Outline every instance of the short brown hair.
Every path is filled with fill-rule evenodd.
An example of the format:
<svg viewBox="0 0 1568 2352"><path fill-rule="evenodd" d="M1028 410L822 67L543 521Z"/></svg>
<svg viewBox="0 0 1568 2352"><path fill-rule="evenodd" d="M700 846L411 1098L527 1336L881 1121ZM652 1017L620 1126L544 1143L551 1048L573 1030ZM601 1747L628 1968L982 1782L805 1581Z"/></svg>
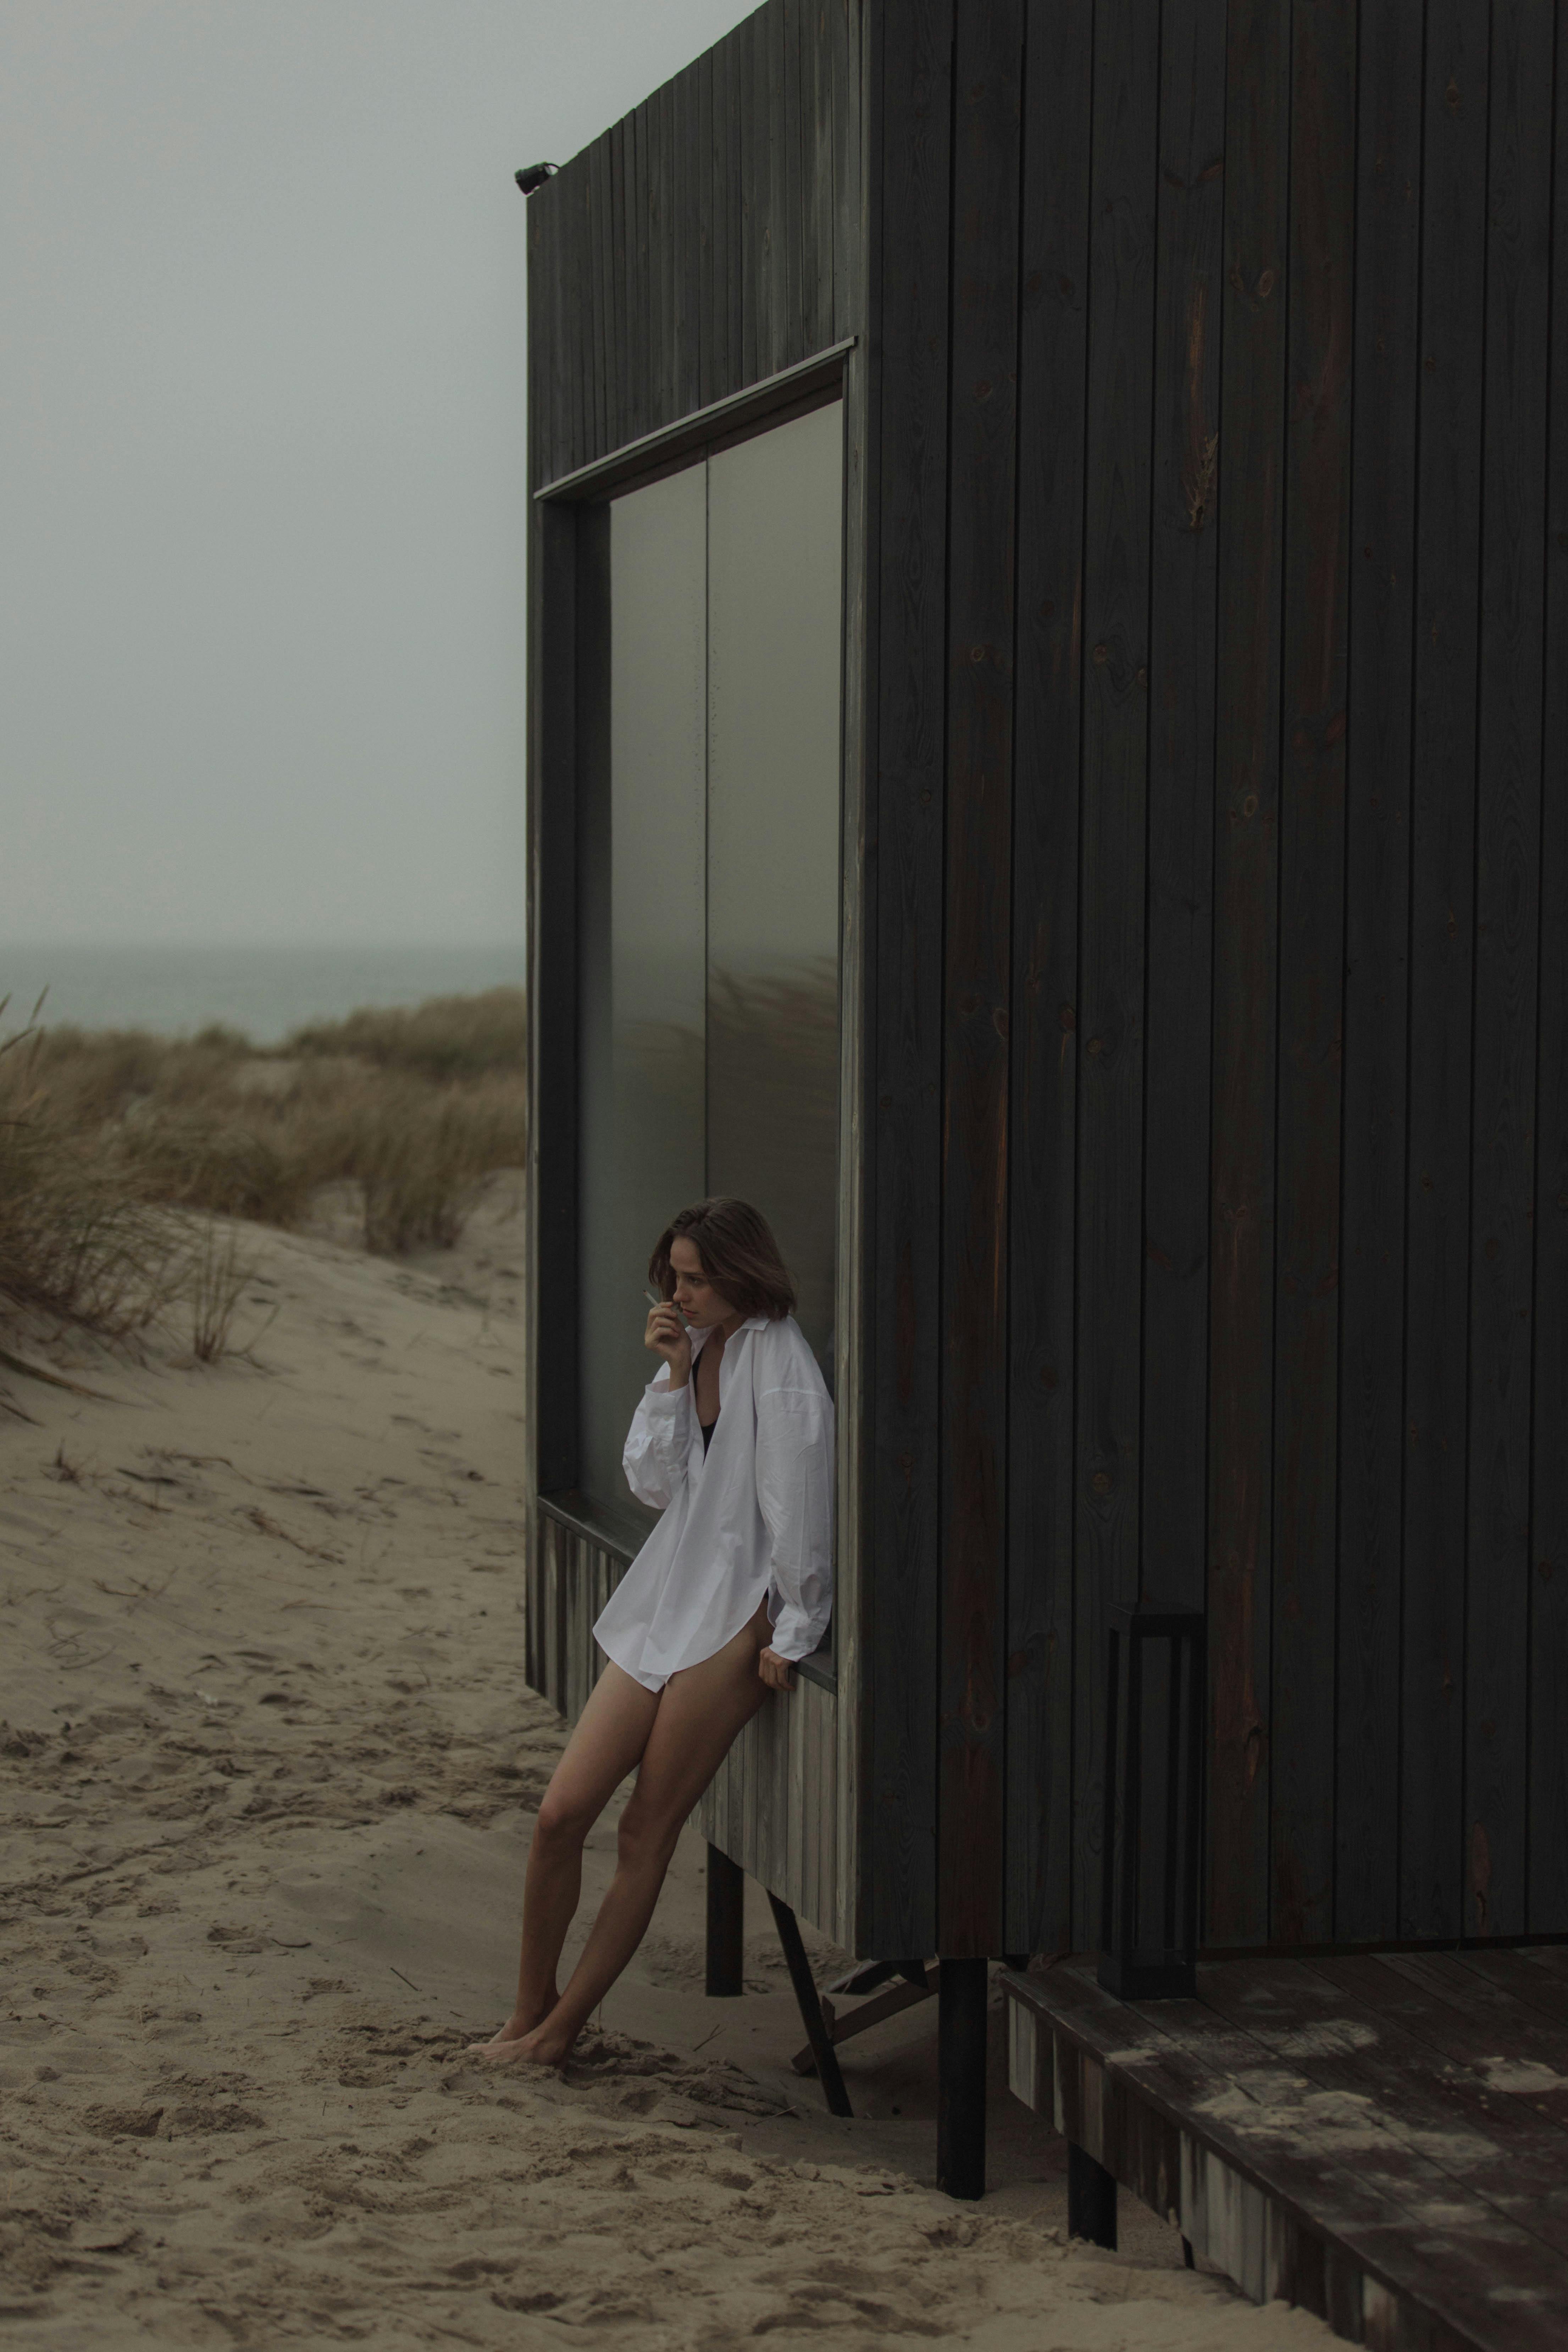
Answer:
<svg viewBox="0 0 1568 2352"><path fill-rule="evenodd" d="M678 1237L689 1239L698 1249L703 1273L743 1318L762 1314L775 1321L794 1312L796 1295L770 1226L756 1208L742 1201L717 1196L685 1209L673 1218L657 1243L649 1263L648 1275L667 1300L674 1295L675 1280L670 1263L671 1247Z"/></svg>

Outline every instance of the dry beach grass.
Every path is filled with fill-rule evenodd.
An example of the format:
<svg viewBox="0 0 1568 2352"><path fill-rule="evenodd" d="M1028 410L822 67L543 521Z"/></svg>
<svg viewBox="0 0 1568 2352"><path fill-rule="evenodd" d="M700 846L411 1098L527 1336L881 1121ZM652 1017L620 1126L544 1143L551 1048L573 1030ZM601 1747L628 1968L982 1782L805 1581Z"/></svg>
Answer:
<svg viewBox="0 0 1568 2352"><path fill-rule="evenodd" d="M479 1183L495 1168L521 1163L525 1131L523 999L516 990L499 990L477 998L437 1000L412 1011L356 1013L342 1023L313 1024L270 1049L218 1026L175 1041L135 1032L87 1033L31 1021L0 1042L0 1297L122 1332L137 1328L178 1285L165 1251L170 1231L148 1212L174 1206L296 1229L325 1183L354 1185L367 1246L388 1254L456 1240Z"/></svg>

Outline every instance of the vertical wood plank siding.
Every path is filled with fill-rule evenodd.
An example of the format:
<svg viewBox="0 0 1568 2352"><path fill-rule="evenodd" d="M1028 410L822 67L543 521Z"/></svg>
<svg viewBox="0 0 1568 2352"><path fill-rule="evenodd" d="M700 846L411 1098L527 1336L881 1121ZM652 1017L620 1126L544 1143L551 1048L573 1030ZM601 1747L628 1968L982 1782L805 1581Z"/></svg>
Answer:
<svg viewBox="0 0 1568 2352"><path fill-rule="evenodd" d="M878 139L866 108L865 57L871 33L856 0L832 0L821 12L822 39L811 40L816 121L809 165L822 183L817 230L831 240L832 268L820 273L818 310L806 329L814 342L858 337L845 366L844 647L839 1097L840 1181L836 1242L844 1396L862 1401L870 1391L869 1119L867 1095L875 975L871 969L868 880L873 856L877 713L869 696L868 651L876 637L879 601L868 551L879 447L877 355L864 332L871 258L870 185ZM868 1433L863 1405L848 1424L858 1442L839 1444L837 1579L835 1649L839 1688L849 1696L826 1716L835 1740L829 1774L816 1787L809 1822L818 1848L824 1913L840 1923L840 1941L853 1943L858 1907L858 1858L866 1760L860 1694L866 1660L864 1579L870 1549ZM803 1852L806 1823L801 1775Z"/></svg>
<svg viewBox="0 0 1568 2352"><path fill-rule="evenodd" d="M1541 0L772 0L531 200L530 441L539 483L850 335L847 407L843 1294L846 1552L837 1696L811 1683L750 1727L702 1805L703 1831L860 1952L979 1954L1092 1946L1098 1938L1107 1610L1118 1599L1207 1606L1210 1682L1205 1936L1212 1948L1568 1933L1568 19ZM569 920L537 892L569 875L574 713L548 680L595 624L545 591L572 575L573 526L546 508L533 520L530 621L535 1013L532 1265L572 1257ZM615 1560L541 1516L528 1565L529 1675L568 1706L594 1671L586 1631ZM528 1442L541 1478L567 1475L571 1433L535 1388Z"/></svg>
<svg viewBox="0 0 1568 2352"><path fill-rule="evenodd" d="M1166 1603L1203 1607L1206 1536L1205 1410L1208 1313L1209 1134L1192 1108L1209 1097L1212 970L1217 461L1219 431L1226 64L1224 16L1203 0L1167 0L1162 25L1150 598L1150 709L1144 1138L1142 1587Z"/></svg>
<svg viewBox="0 0 1568 2352"><path fill-rule="evenodd" d="M861 0L773 0L577 156L528 202L531 289L530 428L537 488L865 329L859 58L865 30Z"/></svg>
<svg viewBox="0 0 1568 2352"><path fill-rule="evenodd" d="M1420 411L1417 437L1415 727L1412 834L1407 1213L1406 1417L1399 1934L1414 1937L1458 1936L1461 1930L1470 1196L1478 674L1489 12L1471 0L1429 0L1426 24Z"/></svg>
<svg viewBox="0 0 1568 2352"><path fill-rule="evenodd" d="M1289 129L1289 15L1276 0L1231 0L1228 25L1217 640L1211 1239L1209 1633L1209 1931L1217 1942L1260 1943L1268 1935L1272 1534L1275 1034L1278 938L1279 758Z"/></svg>
<svg viewBox="0 0 1568 2352"><path fill-rule="evenodd" d="M1006 1734L1006 1951L1044 1950L1066 1940L1072 1915L1072 1799L1075 1464L1075 1237L1078 1035L1079 790L1082 645L1081 605L1088 294L1089 102L1094 0L1067 0L1058 8L1031 10L1026 30L1020 279L1012 1013Z"/></svg>
<svg viewBox="0 0 1568 2352"><path fill-rule="evenodd" d="M1531 1545L1529 1825L1529 1927L1532 1932L1559 1931L1568 1914L1568 1709L1561 1701L1568 1684L1568 40L1559 29L1556 70L1548 420L1542 832L1541 882L1542 923L1537 1101L1532 1521Z"/></svg>
<svg viewBox="0 0 1568 2352"><path fill-rule="evenodd" d="M1554 10L1494 0L1490 84L1483 455L1476 935L1475 1076L1470 1252L1471 1327L1466 1651L1464 1933L1519 1936L1527 1927L1527 1816L1516 1799L1527 1780L1537 1009L1541 854L1547 394ZM1547 1311L1568 1317L1568 1297Z"/></svg>
<svg viewBox="0 0 1568 2352"><path fill-rule="evenodd" d="M1387 1796L1398 1780L1405 1360L1405 1231L1413 601L1424 52L1421 12L1402 0L1363 0L1358 85L1358 169L1348 713L1346 741L1345 986L1342 1185L1335 1937L1366 1941L1397 1933L1398 1817Z"/></svg>
<svg viewBox="0 0 1568 2352"><path fill-rule="evenodd" d="M1010 865L1013 769L1014 619L1021 0L997 0L962 11L955 52L948 579L947 872L943 994L942 1421L939 1945L944 1954L984 1957L1001 1949L1003 1923L1007 1368L1008 1033L1011 990Z"/></svg>
<svg viewBox="0 0 1568 2352"><path fill-rule="evenodd" d="M1348 551L1356 97L1356 0L1323 0L1293 11L1284 548L1279 861L1277 1236L1274 1396L1270 1938L1289 1944L1326 1942L1332 1931L1334 1621L1318 1597L1335 1591L1337 1546L1338 1345Z"/></svg>
<svg viewBox="0 0 1568 2352"><path fill-rule="evenodd" d="M1143 1167L1142 1127L1147 843L1150 542L1160 50L1131 8L1101 5L1096 12L1090 157L1089 298L1086 432L1081 751L1078 1154L1074 1786L1074 1916L1093 1917L1100 1883L1107 1608L1136 1599L1139 1588Z"/></svg>
<svg viewBox="0 0 1568 2352"><path fill-rule="evenodd" d="M936 1829L940 1564L937 1442L942 1318L940 1285L943 797L947 657L946 570L952 0L918 0L898 10L874 47L880 167L872 299L878 361L878 477L873 488L869 563L877 577L878 634L868 659L877 740L868 961L871 971L871 1333L868 1355L871 1490L862 1613L866 1649L860 1692L865 1780L860 1897L875 1948L903 1956L936 1950Z"/></svg>

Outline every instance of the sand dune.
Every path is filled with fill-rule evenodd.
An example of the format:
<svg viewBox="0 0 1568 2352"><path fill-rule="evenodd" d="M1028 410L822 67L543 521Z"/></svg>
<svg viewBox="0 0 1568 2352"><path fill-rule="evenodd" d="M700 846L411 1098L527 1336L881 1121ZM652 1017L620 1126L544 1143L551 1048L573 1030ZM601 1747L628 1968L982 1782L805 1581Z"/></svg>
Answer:
<svg viewBox="0 0 1568 2352"><path fill-rule="evenodd" d="M507 2006L529 1818L564 1738L558 1717L521 1685L518 1250L514 1184L500 1181L458 1252L396 1267L322 1239L247 1234L258 1265L239 1320L255 1350L217 1365L93 1363L82 1372L112 1403L14 1383L28 1422L0 1417L0 1753L5 1969L0 2309L9 2342L36 2350L238 2345L726 2347L752 2339L1081 2349L1309 2347L1331 2340L1303 2315L1252 2310L1220 2282L1183 2273L1172 2234L1147 2218L1114 2261L1064 2246L1061 2147L1003 2095L995 2105L995 2197L961 2209L931 2189L931 2021L918 2011L864 2038L848 2067L858 2120L835 2124L786 2061L801 2035L759 1906L745 2001L710 2004L701 1994L701 1846L687 1840L647 1946L562 2082L486 2072L460 2053ZM602 1825L589 1853L590 1893L608 1873L614 1825Z"/></svg>

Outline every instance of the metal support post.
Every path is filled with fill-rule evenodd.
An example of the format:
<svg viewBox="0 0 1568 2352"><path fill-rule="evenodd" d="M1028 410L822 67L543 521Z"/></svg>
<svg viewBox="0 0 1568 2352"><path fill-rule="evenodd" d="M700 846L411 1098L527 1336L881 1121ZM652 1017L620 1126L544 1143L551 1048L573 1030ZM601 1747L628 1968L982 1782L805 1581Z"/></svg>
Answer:
<svg viewBox="0 0 1568 2352"><path fill-rule="evenodd" d="M942 1958L940 1962L939 2027L938 2186L954 2199L977 2200L984 2196L985 2177L987 2008L989 1963L984 1959Z"/></svg>

